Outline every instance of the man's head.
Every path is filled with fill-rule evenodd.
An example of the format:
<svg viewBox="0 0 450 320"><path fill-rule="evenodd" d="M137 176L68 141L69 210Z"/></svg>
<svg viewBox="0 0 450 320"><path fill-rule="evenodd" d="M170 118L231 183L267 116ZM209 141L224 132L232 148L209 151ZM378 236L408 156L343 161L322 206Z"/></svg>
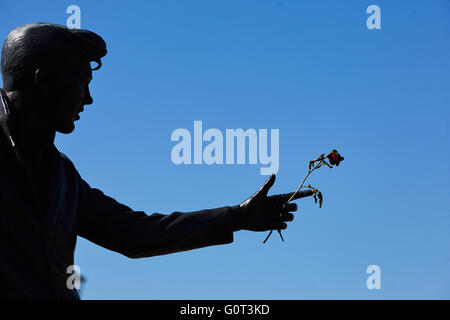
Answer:
<svg viewBox="0 0 450 320"><path fill-rule="evenodd" d="M94 33L86 30L72 29L59 25L44 23L33 23L16 28L9 34L2 47L1 60L1 71L5 90L9 92L19 91L32 98L50 128L63 133L71 133L74 128L73 122L79 118L78 113L82 111L84 105L92 103L88 85L92 77L92 71L101 68L101 59L107 52L105 43L101 37ZM97 62L97 67L91 70L91 62Z"/></svg>

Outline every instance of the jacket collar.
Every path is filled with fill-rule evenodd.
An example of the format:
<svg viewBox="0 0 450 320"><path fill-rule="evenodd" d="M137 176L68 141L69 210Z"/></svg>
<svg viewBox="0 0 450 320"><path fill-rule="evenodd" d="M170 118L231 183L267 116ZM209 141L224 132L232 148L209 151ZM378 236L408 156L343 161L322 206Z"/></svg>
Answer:
<svg viewBox="0 0 450 320"><path fill-rule="evenodd" d="M20 149L17 143L14 133L14 117L11 116L11 111L10 107L8 103L8 98L4 89L0 88L0 131L4 131L3 132L7 138L9 144L14 150L18 158L22 161L20 154ZM53 131L45 137L46 141L42 140L43 144L43 147L49 147L53 145L54 140L56 132Z"/></svg>
<svg viewBox="0 0 450 320"><path fill-rule="evenodd" d="M11 119L8 105L7 101L7 97L5 92L1 87L0 90L0 125L1 129L7 138L7 140L10 146L11 146L18 157L20 161L21 159L17 149L17 145L11 133L10 126L11 128Z"/></svg>

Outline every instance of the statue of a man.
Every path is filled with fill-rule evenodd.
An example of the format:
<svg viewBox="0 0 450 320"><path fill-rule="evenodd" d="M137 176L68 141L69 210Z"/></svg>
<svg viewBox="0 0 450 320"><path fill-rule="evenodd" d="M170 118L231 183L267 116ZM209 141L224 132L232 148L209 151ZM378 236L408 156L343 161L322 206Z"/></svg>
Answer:
<svg viewBox="0 0 450 320"><path fill-rule="evenodd" d="M105 41L95 33L85 30L69 29L63 26L45 23L33 23L16 28L8 36L3 46L1 56L1 70L4 87L1 91L0 108L0 298L27 299L79 299L77 292L66 285L68 267L74 264L74 252L77 236L83 237L101 246L132 258L149 257L233 242L233 232L241 230L261 231L285 229L297 208L295 203L285 204L291 193L271 196L266 195L276 179L273 174L254 195L239 205L230 206L193 212L164 214L156 213L149 215L141 211L135 211L111 198L82 179L72 162L54 146L55 132L70 134L74 129L74 122L79 120L85 106L94 103L89 91L89 83L92 78L92 71L101 68L101 58L107 54ZM313 195L311 191L302 191L296 198ZM92 69L93 61L97 66Z"/></svg>

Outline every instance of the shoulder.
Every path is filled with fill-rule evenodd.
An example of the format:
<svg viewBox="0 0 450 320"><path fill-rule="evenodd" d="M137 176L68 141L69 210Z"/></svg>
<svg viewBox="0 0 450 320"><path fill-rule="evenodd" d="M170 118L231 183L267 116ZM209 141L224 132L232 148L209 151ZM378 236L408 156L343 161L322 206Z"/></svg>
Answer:
<svg viewBox="0 0 450 320"><path fill-rule="evenodd" d="M61 152L57 150L57 151L60 155L63 160L64 161L69 163L73 165L73 164L69 157L62 152Z"/></svg>
<svg viewBox="0 0 450 320"><path fill-rule="evenodd" d="M73 163L68 156L61 152L55 148L56 150L59 154L65 166L66 165L72 167L75 169L75 167Z"/></svg>
<svg viewBox="0 0 450 320"><path fill-rule="evenodd" d="M55 148L61 159L62 164L64 169L66 172L66 174L70 174L74 175L78 178L79 178L79 174L75 166L68 156L65 154L59 151Z"/></svg>

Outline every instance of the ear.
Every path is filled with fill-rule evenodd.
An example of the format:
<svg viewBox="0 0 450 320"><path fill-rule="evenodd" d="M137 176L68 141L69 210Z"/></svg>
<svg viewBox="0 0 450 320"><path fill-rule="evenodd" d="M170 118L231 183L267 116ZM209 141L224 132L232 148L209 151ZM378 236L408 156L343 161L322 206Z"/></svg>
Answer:
<svg viewBox="0 0 450 320"><path fill-rule="evenodd" d="M48 70L45 68L38 68L35 73L34 81L36 87L41 93L45 94L49 92L50 88L50 76Z"/></svg>

